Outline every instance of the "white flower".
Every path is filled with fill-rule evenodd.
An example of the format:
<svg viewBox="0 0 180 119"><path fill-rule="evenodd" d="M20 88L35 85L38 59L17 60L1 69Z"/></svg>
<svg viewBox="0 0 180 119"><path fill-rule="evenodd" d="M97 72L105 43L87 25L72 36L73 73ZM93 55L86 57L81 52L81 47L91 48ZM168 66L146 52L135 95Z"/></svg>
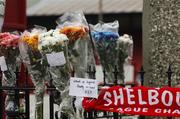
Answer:
<svg viewBox="0 0 180 119"><path fill-rule="evenodd" d="M125 44L133 44L133 40L132 39L129 35L125 34L124 35L119 37L118 41L123 42Z"/></svg>
<svg viewBox="0 0 180 119"><path fill-rule="evenodd" d="M68 39L66 35L65 34L61 34L58 29L54 30L51 30L47 32L43 33L39 35L39 42L38 49L41 50L43 46L52 45L56 45L54 44L61 43L67 41L68 41Z"/></svg>
<svg viewBox="0 0 180 119"><path fill-rule="evenodd" d="M53 37L55 37L62 41L68 41L68 39L66 35L65 34L61 34L59 31L59 29L55 29L57 30L54 30L53 35Z"/></svg>

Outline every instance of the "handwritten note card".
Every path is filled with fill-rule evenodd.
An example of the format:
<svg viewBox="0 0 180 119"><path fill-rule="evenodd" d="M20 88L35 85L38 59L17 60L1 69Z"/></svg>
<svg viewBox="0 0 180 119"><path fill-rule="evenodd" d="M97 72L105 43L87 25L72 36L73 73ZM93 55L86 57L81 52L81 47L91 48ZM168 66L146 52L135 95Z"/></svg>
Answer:
<svg viewBox="0 0 180 119"><path fill-rule="evenodd" d="M63 52L60 52L56 53L46 54L47 59L50 66L61 66L65 64L66 62L65 57Z"/></svg>
<svg viewBox="0 0 180 119"><path fill-rule="evenodd" d="M82 97L86 97L97 98L98 96L98 88L97 81L94 79L89 79L81 78L71 77L70 82L70 88L69 95L74 96Z"/></svg>

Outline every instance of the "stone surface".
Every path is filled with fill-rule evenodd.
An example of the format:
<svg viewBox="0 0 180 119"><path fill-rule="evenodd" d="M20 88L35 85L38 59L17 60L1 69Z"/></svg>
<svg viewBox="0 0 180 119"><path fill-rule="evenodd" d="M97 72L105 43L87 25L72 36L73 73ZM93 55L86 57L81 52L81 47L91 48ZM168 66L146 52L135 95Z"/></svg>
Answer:
<svg viewBox="0 0 180 119"><path fill-rule="evenodd" d="M168 84L168 80L166 71L168 70L168 65L172 65L173 74L172 77L172 85L175 85L180 84L180 0L144 0L143 15L143 52L144 62L143 60L145 71L146 69L146 74L145 79L146 85L157 87L160 87Z"/></svg>

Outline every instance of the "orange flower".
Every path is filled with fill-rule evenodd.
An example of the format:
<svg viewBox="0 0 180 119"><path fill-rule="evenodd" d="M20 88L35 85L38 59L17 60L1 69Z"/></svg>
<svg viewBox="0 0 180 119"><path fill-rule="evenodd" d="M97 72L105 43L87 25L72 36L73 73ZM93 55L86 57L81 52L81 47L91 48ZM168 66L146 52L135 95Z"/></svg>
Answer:
<svg viewBox="0 0 180 119"><path fill-rule="evenodd" d="M86 28L82 26L65 26L67 27L62 27L64 28L60 29L60 33L62 33L66 35L67 35L68 39L69 37L70 42L72 42L76 40L85 36L87 32L87 28Z"/></svg>
<svg viewBox="0 0 180 119"><path fill-rule="evenodd" d="M26 35L22 37L22 40L28 44L28 46L34 50L37 50L38 48L38 35L28 36Z"/></svg>

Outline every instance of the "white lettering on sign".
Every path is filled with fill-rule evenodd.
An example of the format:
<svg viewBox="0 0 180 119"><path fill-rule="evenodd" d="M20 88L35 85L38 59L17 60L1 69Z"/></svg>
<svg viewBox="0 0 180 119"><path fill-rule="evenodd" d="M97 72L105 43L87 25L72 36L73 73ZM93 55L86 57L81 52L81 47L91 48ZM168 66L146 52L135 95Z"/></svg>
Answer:
<svg viewBox="0 0 180 119"><path fill-rule="evenodd" d="M157 108L159 109L155 109L155 113L161 113L162 109L161 109Z"/></svg>
<svg viewBox="0 0 180 119"><path fill-rule="evenodd" d="M158 91L154 90L148 90L148 95L149 99L148 97L149 103L149 105L155 105L159 103L158 96L158 94L159 96Z"/></svg>
<svg viewBox="0 0 180 119"><path fill-rule="evenodd" d="M133 93L133 89L126 88L128 89L126 89L127 93L127 98L128 104L131 104L129 105L134 104L135 104L135 101L132 101L132 98L136 97L131 93Z"/></svg>
<svg viewBox="0 0 180 119"><path fill-rule="evenodd" d="M170 91L166 91L166 89L162 94L161 98L163 99L161 99L163 104L166 106L171 106L173 101L173 96L171 92ZM167 94L169 98L168 102L166 102L166 99L165 101Z"/></svg>
<svg viewBox="0 0 180 119"><path fill-rule="evenodd" d="M145 101L143 101L142 96L143 98L142 93L142 91L140 90L138 90L139 103L141 105L147 104L147 102Z"/></svg>
<svg viewBox="0 0 180 119"><path fill-rule="evenodd" d="M117 112L122 113L124 113L123 109L121 108L119 108L118 107Z"/></svg>
<svg viewBox="0 0 180 119"><path fill-rule="evenodd" d="M105 103L104 106L108 106L113 103L112 102L109 98L111 98L111 93L109 92L105 92L103 99L107 102L109 103Z"/></svg>
<svg viewBox="0 0 180 119"><path fill-rule="evenodd" d="M58 52L56 53L46 54L47 60L50 66L61 66L65 64L66 62L66 60L63 52Z"/></svg>
<svg viewBox="0 0 180 119"><path fill-rule="evenodd" d="M180 92L177 92L176 95L176 102L179 107L180 105Z"/></svg>
<svg viewBox="0 0 180 119"><path fill-rule="evenodd" d="M173 92L168 90L164 90L161 92L160 93L159 89L150 89L145 92L143 91L145 90L141 89L133 90L133 88L118 88L120 89L116 89L109 91L104 91L103 100L105 101L103 105L107 107L108 106L112 106L110 105L117 106L121 106L127 103L127 105L136 105L136 104L141 106L142 105L150 105L155 106L161 104L166 107L168 106L169 107L173 105L175 105L179 106L180 104L180 92L173 93ZM168 113L168 114L172 113L172 110L166 109L165 110L157 108L155 111L155 113ZM136 108L132 111L136 112L139 112L139 108ZM148 111L146 107L143 111L146 112ZM128 110L130 109L125 109Z"/></svg>
<svg viewBox="0 0 180 119"><path fill-rule="evenodd" d="M96 80L94 79L89 79L81 78L71 77L70 82L70 88L69 95L74 96L82 97L86 97L97 98L98 96L98 85Z"/></svg>
<svg viewBox="0 0 180 119"><path fill-rule="evenodd" d="M142 112L148 112L148 108L144 108L143 107Z"/></svg>
<svg viewBox="0 0 180 119"><path fill-rule="evenodd" d="M127 112L133 111L132 110L132 108L128 107L123 110Z"/></svg>
<svg viewBox="0 0 180 119"><path fill-rule="evenodd" d="M149 108L135 107L126 107L124 108L120 107L116 109L116 112L122 113L127 112L144 113L148 113L149 112ZM164 108L166 109L156 108L154 109L154 113L159 114L180 114L180 110L178 109L168 109Z"/></svg>
<svg viewBox="0 0 180 119"><path fill-rule="evenodd" d="M172 114L180 114L180 110L177 109L173 111Z"/></svg>
<svg viewBox="0 0 180 119"><path fill-rule="evenodd" d="M117 105L118 104L118 100L120 100L120 103L121 105L124 104L124 97L122 89L123 88L119 89L120 96L119 94L118 96L115 90L113 91L114 97L114 105Z"/></svg>
<svg viewBox="0 0 180 119"><path fill-rule="evenodd" d="M0 58L0 65L1 71L7 71L7 67L6 63L5 58L6 57L2 56Z"/></svg>
<svg viewBox="0 0 180 119"><path fill-rule="evenodd" d="M134 108L133 111L136 112L140 112L141 110L141 108Z"/></svg>
<svg viewBox="0 0 180 119"><path fill-rule="evenodd" d="M165 109L164 108L163 113L171 113L171 109Z"/></svg>

